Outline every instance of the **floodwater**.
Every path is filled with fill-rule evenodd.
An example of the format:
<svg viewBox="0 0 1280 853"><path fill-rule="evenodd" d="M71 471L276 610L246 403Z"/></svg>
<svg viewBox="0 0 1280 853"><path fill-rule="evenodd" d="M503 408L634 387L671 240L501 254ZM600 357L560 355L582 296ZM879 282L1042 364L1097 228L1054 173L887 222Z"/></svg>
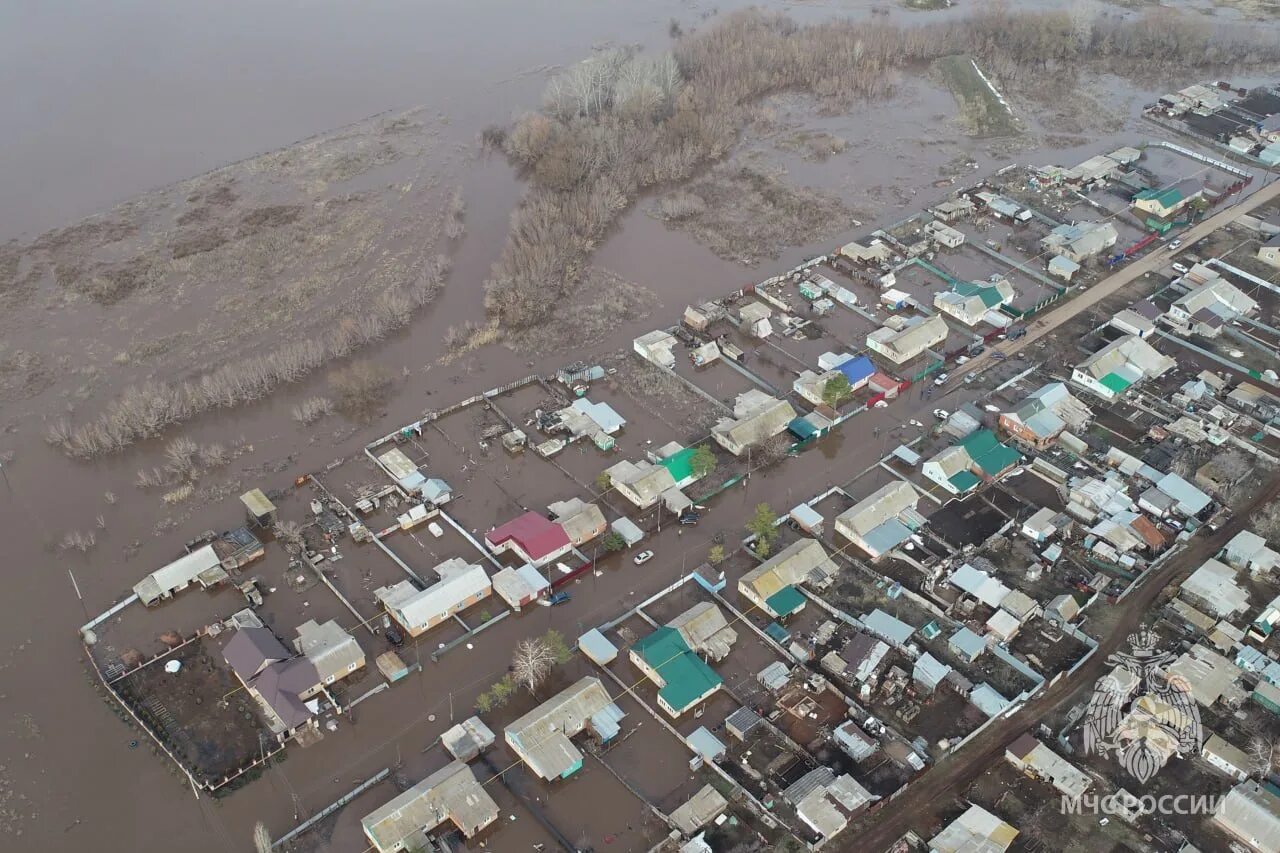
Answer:
<svg viewBox="0 0 1280 853"><path fill-rule="evenodd" d="M799 500L861 471L881 448L846 437L718 500L716 511L691 537L669 529L651 546L661 555L643 575L617 569L577 585L572 604L508 619L469 651L455 651L417 680L363 703L355 720L314 747L298 751L249 788L220 801L195 797L115 716L95 692L75 629L202 530L238 524L237 493L253 486L281 488L429 409L571 359L530 357L494 347L442 366L440 339L447 325L482 316L480 285L500 248L522 185L504 160L478 157L461 167L469 233L453 251L455 266L443 295L405 331L373 351L377 360L404 372L382 417L353 429L338 417L302 431L288 417L292 404L324 389L319 376L241 410L204 416L175 434L247 448L220 479L234 479L231 497L157 531L170 510L132 485L137 469L160 464L160 441L90 464L75 463L43 446L45 420L60 411L74 379L0 412L0 454L14 453L0 485L0 532L6 593L0 633L0 831L16 850L171 850L177 838L188 852L247 850L253 822L263 820L275 837L383 766L416 780L439 764L422 750L501 672L517 638L555 626L568 636L615 614L629 596L651 593L679 571L684 553L693 566L717 529L734 538L754 502ZM471 145L481 129L536 104L547 72L609 43L662 47L672 17L687 27L746 2L561 0L552 15L538 5L502 0L254 3L238 0L209 5L138 2L49 4L23 1L0 11L0 106L7 132L0 150L0 238L31 238L152 189L386 111L422 106L448 121L447 145ZM950 107L946 94L923 80L904 81L901 100L863 107L825 126L850 140L846 152L819 165L777 155L799 181L831 187L855 207L881 215L946 192L929 186L957 153L973 157L983 173L1009 159L987 145L939 130L933 118ZM659 295L658 315L674 320L686 301L735 289L760 277L759 272L728 262L644 215L642 205L622 218L596 261ZM207 614L225 614L234 601L189 591L182 600L143 614L155 631L190 630ZM391 796L385 785L344 812L326 850L360 850L357 817ZM866 14L871 2L779 4L804 20L837 13ZM1131 120L1125 130L1054 157L1086 156L1142 133ZM859 428L889 427L930 404L911 400L912 411L870 412ZM86 554L54 547L72 529L96 532L97 546ZM609 350L655 325L621 317ZM797 247L759 269L784 269L822 247ZM858 196L872 187L888 187L877 206ZM946 145L926 144L939 133L955 137ZM885 138L911 140L901 148L875 142ZM597 807L583 791L574 808ZM1037 160L1040 152L1018 151L1017 160Z"/></svg>

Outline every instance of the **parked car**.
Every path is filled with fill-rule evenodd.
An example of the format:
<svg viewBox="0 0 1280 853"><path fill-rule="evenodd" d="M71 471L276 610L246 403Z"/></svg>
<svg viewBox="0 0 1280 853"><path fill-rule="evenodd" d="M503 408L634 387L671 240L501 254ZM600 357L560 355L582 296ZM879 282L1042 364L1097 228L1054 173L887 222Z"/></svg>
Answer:
<svg viewBox="0 0 1280 853"><path fill-rule="evenodd" d="M1168 244L1169 251L1174 251L1181 247L1182 243L1182 239L1175 239Z"/></svg>
<svg viewBox="0 0 1280 853"><path fill-rule="evenodd" d="M949 373L943 372L936 377L934 381L934 386L939 386L943 385L948 381L949 377Z"/></svg>
<svg viewBox="0 0 1280 853"><path fill-rule="evenodd" d="M940 408L933 410L934 417L940 420L945 420L949 417L949 413L944 409Z"/></svg>
<svg viewBox="0 0 1280 853"><path fill-rule="evenodd" d="M700 519L700 515L695 512L685 512L678 518L681 525L696 525Z"/></svg>
<svg viewBox="0 0 1280 853"><path fill-rule="evenodd" d="M553 593L547 600L550 606L553 606L565 603L571 600L571 596L568 592L561 591Z"/></svg>
<svg viewBox="0 0 1280 853"><path fill-rule="evenodd" d="M978 374L975 372L971 372L965 375L964 382L967 384L971 383L978 378Z"/></svg>
<svg viewBox="0 0 1280 853"><path fill-rule="evenodd" d="M389 626L384 631L384 636L389 643L396 647L402 646L404 642L404 637L400 630L393 626Z"/></svg>
<svg viewBox="0 0 1280 853"><path fill-rule="evenodd" d="M1180 274L1185 274L1188 272L1188 268L1184 265L1180 263L1172 263L1172 269L1176 272Z"/></svg>
<svg viewBox="0 0 1280 853"><path fill-rule="evenodd" d="M908 423L911 426L919 428L924 428L924 424L916 419L910 419Z"/></svg>
<svg viewBox="0 0 1280 853"><path fill-rule="evenodd" d="M635 556L633 560L635 565L642 565L650 560L654 557L654 552L651 550L644 550Z"/></svg>
<svg viewBox="0 0 1280 853"><path fill-rule="evenodd" d="M874 408L881 409L886 408L889 404L883 399L875 401Z"/></svg>

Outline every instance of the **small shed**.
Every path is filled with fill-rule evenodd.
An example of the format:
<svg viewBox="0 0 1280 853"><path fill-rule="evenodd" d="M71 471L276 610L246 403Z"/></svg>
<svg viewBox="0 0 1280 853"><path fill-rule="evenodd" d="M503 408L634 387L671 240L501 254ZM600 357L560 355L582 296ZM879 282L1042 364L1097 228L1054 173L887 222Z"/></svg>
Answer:
<svg viewBox="0 0 1280 853"><path fill-rule="evenodd" d="M761 685L770 690L779 690L788 683L790 672L788 666L781 661L775 661L764 668L757 675L757 679Z"/></svg>
<svg viewBox="0 0 1280 853"><path fill-rule="evenodd" d="M267 497L260 488L254 488L240 496L240 500L245 507L251 522L258 526L271 526L275 524L277 508Z"/></svg>
<svg viewBox="0 0 1280 853"><path fill-rule="evenodd" d="M618 654L618 648L601 632L597 629L592 629L579 637L577 643L580 650L597 665L604 666L615 660Z"/></svg>
<svg viewBox="0 0 1280 853"><path fill-rule="evenodd" d="M811 534L820 536L823 531L823 516L807 504L800 504L791 510L789 515L792 521L804 531Z"/></svg>
<svg viewBox="0 0 1280 853"><path fill-rule="evenodd" d="M621 517L612 522L610 526L612 531L621 536L626 543L628 547L635 545L643 539L644 535L641 529L633 522L629 518Z"/></svg>
<svg viewBox="0 0 1280 853"><path fill-rule="evenodd" d="M688 736L687 741L690 747L706 761L719 761L726 753L727 747L704 726L697 729Z"/></svg>
<svg viewBox="0 0 1280 853"><path fill-rule="evenodd" d="M394 683L407 676L410 670L406 664L395 651L386 651L376 657L376 666L389 683Z"/></svg>
<svg viewBox="0 0 1280 853"><path fill-rule="evenodd" d="M473 760L495 743L496 739L494 734L478 716L473 716L443 732L441 740L445 748L456 760L467 762Z"/></svg>
<svg viewBox="0 0 1280 853"><path fill-rule="evenodd" d="M753 709L746 707L742 707L729 715L725 721L725 729L732 736L741 741L745 741L750 733L762 723L762 719Z"/></svg>

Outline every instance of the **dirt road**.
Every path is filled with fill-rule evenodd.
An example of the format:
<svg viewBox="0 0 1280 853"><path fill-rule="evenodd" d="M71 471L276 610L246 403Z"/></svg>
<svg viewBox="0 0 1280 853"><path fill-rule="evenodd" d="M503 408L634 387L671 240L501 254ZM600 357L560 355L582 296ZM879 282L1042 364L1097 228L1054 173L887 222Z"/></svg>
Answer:
<svg viewBox="0 0 1280 853"><path fill-rule="evenodd" d="M1099 637L1099 649L1078 671L1046 690L1005 721L986 730L959 751L942 761L909 787L904 794L863 822L858 834L858 850L885 850L909 829L927 833L964 787L1002 756L1008 744L1056 710L1076 700L1077 694L1095 681L1106 667L1107 658L1141 623L1161 591L1190 572L1223 547L1228 540L1245 527L1250 513L1280 496L1280 479L1275 479L1218 532L1194 537L1187 548L1154 573L1143 577L1141 585L1118 605L1123 612L1106 637Z"/></svg>
<svg viewBox="0 0 1280 853"><path fill-rule="evenodd" d="M988 349L976 366L971 361L969 370L980 372L997 363L990 353L1001 352L1007 356L1016 353L1144 275L1162 267L1196 242L1258 207L1280 197L1280 181L1274 181L1237 203L1223 210L1180 234L1181 245L1177 251L1172 252L1162 245L1049 312L1028 326L1026 335L1016 341L1007 341Z"/></svg>

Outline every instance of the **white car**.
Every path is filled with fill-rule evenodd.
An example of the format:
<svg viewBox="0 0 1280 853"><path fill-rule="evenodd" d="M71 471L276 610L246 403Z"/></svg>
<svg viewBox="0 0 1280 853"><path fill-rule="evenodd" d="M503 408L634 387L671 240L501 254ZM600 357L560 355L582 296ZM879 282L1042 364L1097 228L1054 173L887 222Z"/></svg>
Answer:
<svg viewBox="0 0 1280 853"><path fill-rule="evenodd" d="M633 560L635 565L642 565L650 560L654 557L654 552L650 550L645 550L636 555Z"/></svg>
<svg viewBox="0 0 1280 853"><path fill-rule="evenodd" d="M971 383L979 376L976 372L970 372L965 376L964 381L966 384Z"/></svg>
<svg viewBox="0 0 1280 853"><path fill-rule="evenodd" d="M881 399L876 401L874 408L880 409L887 408L888 404L885 400Z"/></svg>
<svg viewBox="0 0 1280 853"><path fill-rule="evenodd" d="M1188 268L1184 265L1180 263L1173 263L1171 266L1174 271L1181 274L1185 274L1188 272Z"/></svg>
<svg viewBox="0 0 1280 853"><path fill-rule="evenodd" d="M1176 239L1167 244L1170 251L1177 250L1182 244L1182 239Z"/></svg>
<svg viewBox="0 0 1280 853"><path fill-rule="evenodd" d="M920 428L924 428L924 424L916 419L912 419L908 422L910 426Z"/></svg>
<svg viewBox="0 0 1280 853"><path fill-rule="evenodd" d="M945 420L949 417L949 413L943 409L939 408L932 411L935 418L939 420Z"/></svg>
<svg viewBox="0 0 1280 853"><path fill-rule="evenodd" d="M934 383L935 386L941 386L945 384L949 378L949 373L944 372L940 374L935 378Z"/></svg>

